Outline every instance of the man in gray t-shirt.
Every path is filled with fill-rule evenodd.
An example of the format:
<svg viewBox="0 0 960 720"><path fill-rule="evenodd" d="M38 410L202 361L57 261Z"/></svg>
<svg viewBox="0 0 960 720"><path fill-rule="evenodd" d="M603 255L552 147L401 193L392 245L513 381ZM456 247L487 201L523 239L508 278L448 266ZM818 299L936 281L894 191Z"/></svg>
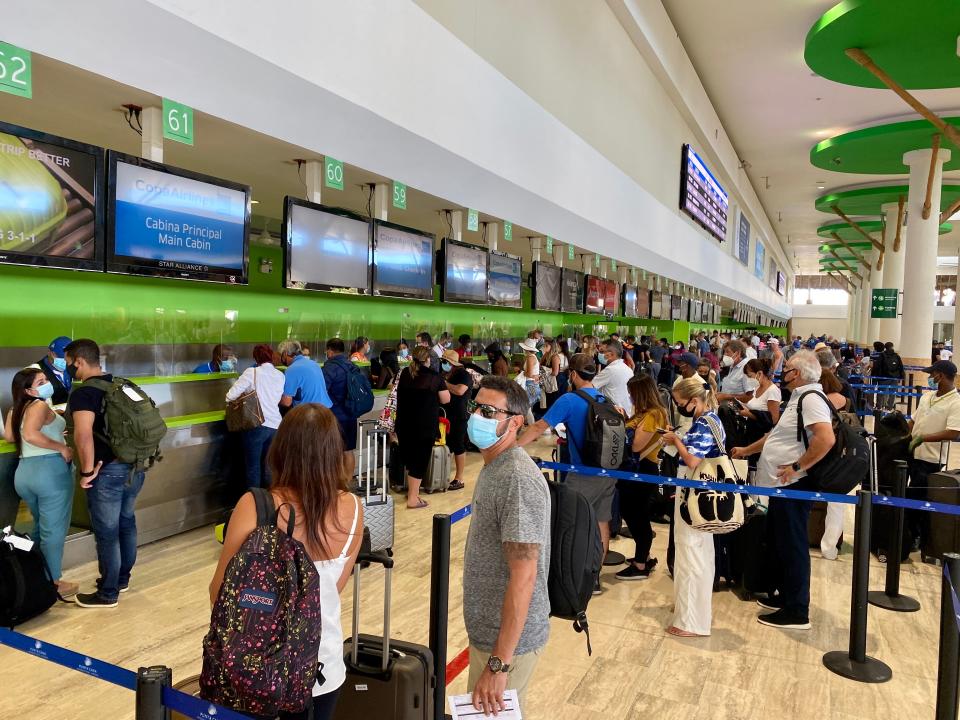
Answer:
<svg viewBox="0 0 960 720"><path fill-rule="evenodd" d="M529 456L516 445L516 433L520 429L529 404L525 391L507 377L485 375L467 426L470 439L479 448L484 461L474 493L470 526L465 549L463 584L464 619L469 640L470 662L468 685L476 708L485 712L499 711L504 689L516 688L522 707L526 689L549 634L550 607L547 583L550 557L550 495L544 476Z"/></svg>

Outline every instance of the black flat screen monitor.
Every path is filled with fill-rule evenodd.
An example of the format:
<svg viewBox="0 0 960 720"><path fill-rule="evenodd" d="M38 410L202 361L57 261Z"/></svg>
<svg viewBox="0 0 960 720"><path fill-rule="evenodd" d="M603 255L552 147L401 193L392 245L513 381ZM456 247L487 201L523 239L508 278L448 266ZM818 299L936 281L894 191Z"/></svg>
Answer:
<svg viewBox="0 0 960 720"><path fill-rule="evenodd" d="M0 122L0 262L5 263L82 270L104 270L104 201L102 196L103 152L101 148Z"/></svg>
<svg viewBox="0 0 960 720"><path fill-rule="evenodd" d="M441 277L443 302L487 304L487 249L445 238L443 246L444 271Z"/></svg>
<svg viewBox="0 0 960 720"><path fill-rule="evenodd" d="M703 302L700 300L691 300L689 310L689 320L692 322L701 322L702 314L702 308Z"/></svg>
<svg viewBox="0 0 960 720"><path fill-rule="evenodd" d="M496 251L490 251L488 255L487 286L487 296L490 303L497 306L518 308L522 306L521 290L522 280L522 262L520 257Z"/></svg>
<svg viewBox="0 0 960 720"><path fill-rule="evenodd" d="M783 272L778 270L776 274L776 292L781 295L784 295L786 290L786 276Z"/></svg>
<svg viewBox="0 0 960 720"><path fill-rule="evenodd" d="M323 290L370 294L371 224L366 218L345 210L326 207L288 196L285 201L283 234L284 242L285 288Z"/></svg>
<svg viewBox="0 0 960 720"><path fill-rule="evenodd" d="M373 268L373 295L428 300L434 300L434 235L385 221L376 220L374 224Z"/></svg>
<svg viewBox="0 0 960 720"><path fill-rule="evenodd" d="M688 322L690 315L690 303L691 301L687 298L682 298L681 300L679 317L677 319L681 321Z"/></svg>
<svg viewBox="0 0 960 720"><path fill-rule="evenodd" d="M704 302L702 307L701 314L701 322L709 323L713 323L713 304L711 303Z"/></svg>
<svg viewBox="0 0 960 720"><path fill-rule="evenodd" d="M533 276L534 280L533 297L533 308L540 310L558 311L562 310L561 293L562 269L554 265L539 261L534 263Z"/></svg>
<svg viewBox="0 0 960 720"><path fill-rule="evenodd" d="M682 299L681 296L674 294L671 298L671 314L670 319L678 322L681 318Z"/></svg>
<svg viewBox="0 0 960 720"><path fill-rule="evenodd" d="M592 275L585 275L585 286L583 312L587 314L603 314L604 310L604 303L606 286L605 285L606 281L600 277Z"/></svg>
<svg viewBox="0 0 960 720"><path fill-rule="evenodd" d="M113 272L235 284L247 284L250 187L111 151L108 157L107 272Z"/></svg>
<svg viewBox="0 0 960 720"><path fill-rule="evenodd" d="M618 315L619 309L619 300L618 283L614 280L604 279L604 314L611 317Z"/></svg>
<svg viewBox="0 0 960 720"><path fill-rule="evenodd" d="M636 285L625 284L622 288L622 302L623 316L633 318L639 317L637 310L637 302L638 294Z"/></svg>
<svg viewBox="0 0 960 720"><path fill-rule="evenodd" d="M582 312L583 300L584 277L581 272L568 268L563 268L561 277L562 281L561 290L561 308L563 312L578 313Z"/></svg>
<svg viewBox="0 0 960 720"><path fill-rule="evenodd" d="M672 320L672 306L673 296L668 293L663 293L663 297L661 309L660 319L665 320Z"/></svg>

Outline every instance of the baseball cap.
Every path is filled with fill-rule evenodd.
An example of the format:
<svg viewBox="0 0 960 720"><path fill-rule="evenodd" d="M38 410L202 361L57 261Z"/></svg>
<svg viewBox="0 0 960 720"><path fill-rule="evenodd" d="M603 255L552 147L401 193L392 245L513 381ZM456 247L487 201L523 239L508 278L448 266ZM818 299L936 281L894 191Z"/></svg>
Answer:
<svg viewBox="0 0 960 720"><path fill-rule="evenodd" d="M698 365L699 361L697 357L694 353L688 352L684 352L679 356L678 363L684 363L695 369Z"/></svg>
<svg viewBox="0 0 960 720"><path fill-rule="evenodd" d="M925 373L930 374L938 372L951 378L956 377L957 373L957 367L953 362L945 360L938 360L930 366L924 369Z"/></svg>
<svg viewBox="0 0 960 720"><path fill-rule="evenodd" d="M64 357L65 348L72 342L71 338L65 336L61 336L56 338L49 344L48 349L58 357Z"/></svg>

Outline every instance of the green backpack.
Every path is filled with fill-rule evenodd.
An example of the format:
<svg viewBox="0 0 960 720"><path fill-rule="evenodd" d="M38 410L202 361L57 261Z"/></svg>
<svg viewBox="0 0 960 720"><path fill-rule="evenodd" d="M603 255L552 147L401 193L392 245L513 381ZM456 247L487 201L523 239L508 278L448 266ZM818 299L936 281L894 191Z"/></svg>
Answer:
<svg viewBox="0 0 960 720"><path fill-rule="evenodd" d="M105 425L105 435L99 435L100 439L109 444L117 461L133 465L138 470L148 469L161 458L160 444L167 431L167 427L151 397L133 382L127 379L115 377L110 381L95 377L84 381L84 385L104 391L103 410Z"/></svg>

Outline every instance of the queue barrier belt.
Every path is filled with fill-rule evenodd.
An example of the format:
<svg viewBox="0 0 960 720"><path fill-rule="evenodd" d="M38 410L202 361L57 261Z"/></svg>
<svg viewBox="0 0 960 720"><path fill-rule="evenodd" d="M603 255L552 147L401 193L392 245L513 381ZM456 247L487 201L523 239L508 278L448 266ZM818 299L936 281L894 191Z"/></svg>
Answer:
<svg viewBox="0 0 960 720"><path fill-rule="evenodd" d="M137 673L101 660L23 634L7 628L0 628L0 645L4 645L41 659L49 661L64 667L133 691L137 689ZM162 691L162 704L167 707L195 720L251 720L248 716L230 709L190 695L170 687L165 687Z"/></svg>
<svg viewBox="0 0 960 720"><path fill-rule="evenodd" d="M945 562L943 566L943 573L950 587L954 613L954 616L957 623L958 629L960 629L960 598L958 598L956 587L949 571L949 565Z"/></svg>

